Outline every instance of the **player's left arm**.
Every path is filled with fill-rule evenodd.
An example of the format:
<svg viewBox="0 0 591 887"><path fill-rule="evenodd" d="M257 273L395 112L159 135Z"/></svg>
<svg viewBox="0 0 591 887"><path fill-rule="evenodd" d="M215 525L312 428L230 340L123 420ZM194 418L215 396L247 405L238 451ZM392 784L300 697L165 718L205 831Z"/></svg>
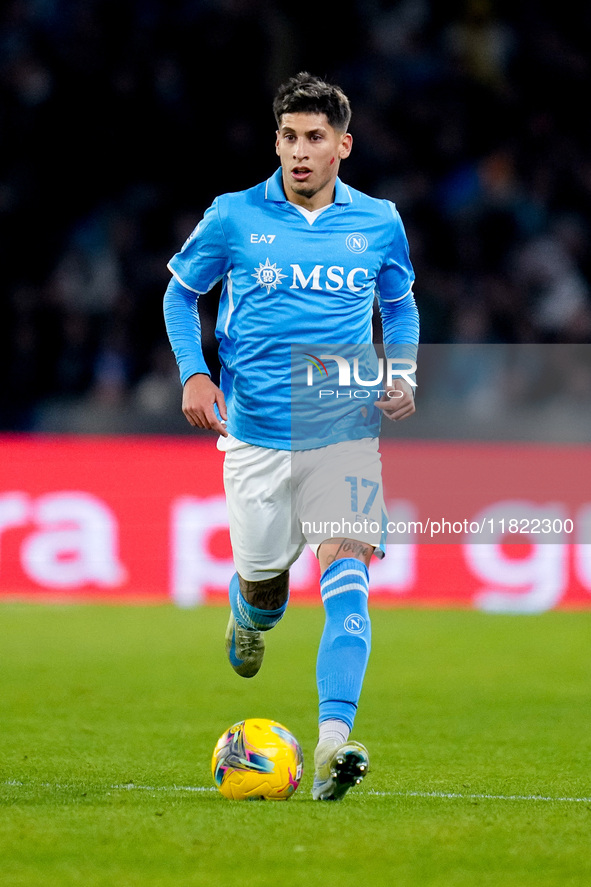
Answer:
<svg viewBox="0 0 591 887"><path fill-rule="evenodd" d="M402 379L393 380L393 385L387 388L384 394L379 400L375 402L375 406L382 411L383 415L388 419L392 421L397 421L411 416L416 410L413 390L409 383Z"/></svg>
<svg viewBox="0 0 591 887"><path fill-rule="evenodd" d="M379 299L386 357L395 357L401 360L401 369L408 370L413 363L416 367L417 350L419 334L419 312L411 289L404 297L394 300ZM392 384L376 404L386 418L396 421L409 417L415 412L414 386L410 382L416 382L414 372L406 372L398 378L393 380Z"/></svg>
<svg viewBox="0 0 591 887"><path fill-rule="evenodd" d="M385 202L392 216L392 237L377 279L376 290L382 323L384 345L387 357L402 360L400 377L395 378L376 405L388 419L395 421L409 417L415 412L414 385L416 381L414 374L408 371L411 364L416 370L416 364L419 336L419 315L412 289L414 281L414 272L409 255L408 242L402 221L394 204L389 201Z"/></svg>

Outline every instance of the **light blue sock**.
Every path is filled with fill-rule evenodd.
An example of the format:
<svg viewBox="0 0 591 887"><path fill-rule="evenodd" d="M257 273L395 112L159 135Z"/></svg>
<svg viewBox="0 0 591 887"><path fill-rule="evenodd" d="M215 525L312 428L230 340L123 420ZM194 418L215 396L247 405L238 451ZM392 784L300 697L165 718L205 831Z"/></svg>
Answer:
<svg viewBox="0 0 591 887"><path fill-rule="evenodd" d="M229 590L229 597L231 609L237 623L243 628L254 631L266 631L274 627L280 620L284 614L288 603L289 597L281 607L275 610L265 610L254 607L247 602L240 591L238 576L236 572L230 581Z"/></svg>
<svg viewBox="0 0 591 887"><path fill-rule="evenodd" d="M325 625L319 648L317 663L317 682L319 698L319 722L337 718L352 728L361 691L371 645L371 624L368 610L369 572L364 563L354 558L343 558L332 562L322 575L320 587L325 613Z"/></svg>

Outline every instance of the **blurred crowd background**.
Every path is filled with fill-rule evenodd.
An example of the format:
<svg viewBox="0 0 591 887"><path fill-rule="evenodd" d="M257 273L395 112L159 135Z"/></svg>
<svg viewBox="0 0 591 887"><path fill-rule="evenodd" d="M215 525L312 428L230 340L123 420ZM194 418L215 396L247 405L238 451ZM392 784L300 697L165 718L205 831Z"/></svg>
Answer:
<svg viewBox="0 0 591 887"><path fill-rule="evenodd" d="M261 0L5 0L0 15L0 255L2 271L0 429L6 431L191 432L180 412L180 383L162 321L162 297L170 276L166 266L217 193L251 187L276 169L272 99L279 82L304 69L341 84L352 100L354 151L340 169L346 183L397 203L409 236L424 344L466 346L472 369L486 365L481 355L505 353L505 346L559 346L561 383L552 393L564 403L565 391L589 416L591 320L591 116L591 5L521 2L406 0L345 0L322 15L318 9ZM200 302L206 354L216 378L215 291ZM492 402L472 396L482 415ZM577 373L568 369L569 354L576 354ZM524 387L504 381L515 392Z"/></svg>

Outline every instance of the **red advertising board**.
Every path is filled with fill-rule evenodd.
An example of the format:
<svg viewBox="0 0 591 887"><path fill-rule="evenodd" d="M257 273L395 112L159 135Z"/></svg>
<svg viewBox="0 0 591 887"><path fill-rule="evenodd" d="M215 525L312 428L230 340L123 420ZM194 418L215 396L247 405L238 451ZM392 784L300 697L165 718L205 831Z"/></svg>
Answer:
<svg viewBox="0 0 591 887"><path fill-rule="evenodd" d="M182 606L225 601L228 582L233 572L222 483L222 457L211 438L8 437L0 438L0 596L44 600L173 601ZM391 533L386 557L370 566L373 605L475 607L498 612L538 612L558 607L589 607L591 603L591 447L542 445L404 442L383 441L381 446ZM317 562L307 550L291 570L292 602L319 602Z"/></svg>

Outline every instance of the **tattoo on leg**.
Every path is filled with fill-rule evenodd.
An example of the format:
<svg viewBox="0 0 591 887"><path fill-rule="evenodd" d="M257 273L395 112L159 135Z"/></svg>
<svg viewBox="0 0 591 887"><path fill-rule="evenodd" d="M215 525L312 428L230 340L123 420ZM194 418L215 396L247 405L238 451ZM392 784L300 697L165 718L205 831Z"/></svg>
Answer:
<svg viewBox="0 0 591 887"><path fill-rule="evenodd" d="M258 609L269 610L279 609L287 600L289 589L289 571L285 571L274 578L256 581L246 580L239 575L240 591L247 602Z"/></svg>
<svg viewBox="0 0 591 887"><path fill-rule="evenodd" d="M327 563L330 564L336 560L343 557L353 557L362 560L372 555L373 546L367 544L359 541L343 538L345 539L332 539L331 542L338 543L338 547L335 553L327 556Z"/></svg>

